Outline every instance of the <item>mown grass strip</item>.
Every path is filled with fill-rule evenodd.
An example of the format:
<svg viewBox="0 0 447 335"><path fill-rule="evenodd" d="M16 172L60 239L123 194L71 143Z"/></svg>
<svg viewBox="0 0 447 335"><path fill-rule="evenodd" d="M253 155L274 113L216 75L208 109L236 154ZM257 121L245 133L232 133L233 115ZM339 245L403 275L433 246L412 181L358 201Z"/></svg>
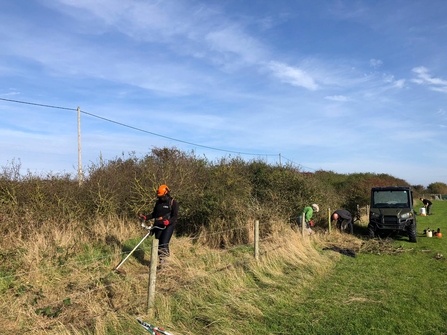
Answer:
<svg viewBox="0 0 447 335"><path fill-rule="evenodd" d="M267 317L266 326L271 330L271 334L281 334L289 332L294 334L447 334L447 306L445 302L447 298L447 265L446 261L447 251L445 238L428 238L422 232L429 227L447 232L447 201L434 201L434 215L425 217L418 216L418 243L409 243L406 237L397 236L392 245L396 253L377 253L358 254L356 258L343 256L332 271L315 280L298 300L290 299L292 286L284 287L280 294L284 296L283 303L269 308L265 313Z"/></svg>

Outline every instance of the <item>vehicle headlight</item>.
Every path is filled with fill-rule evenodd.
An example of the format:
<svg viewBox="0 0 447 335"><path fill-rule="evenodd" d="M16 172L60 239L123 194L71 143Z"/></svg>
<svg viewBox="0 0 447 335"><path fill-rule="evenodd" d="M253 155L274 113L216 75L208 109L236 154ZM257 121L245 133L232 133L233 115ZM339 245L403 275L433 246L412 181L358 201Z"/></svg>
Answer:
<svg viewBox="0 0 447 335"><path fill-rule="evenodd" d="M412 216L411 212L407 212L409 213L406 213L402 215L401 216L402 219L407 219L411 217Z"/></svg>

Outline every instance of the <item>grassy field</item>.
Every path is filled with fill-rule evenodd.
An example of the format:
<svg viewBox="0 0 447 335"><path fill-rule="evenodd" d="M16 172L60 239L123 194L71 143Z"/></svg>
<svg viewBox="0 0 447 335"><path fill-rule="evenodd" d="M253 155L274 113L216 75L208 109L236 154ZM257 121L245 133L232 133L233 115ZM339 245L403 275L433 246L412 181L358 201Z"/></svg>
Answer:
<svg viewBox="0 0 447 335"><path fill-rule="evenodd" d="M301 264L290 262L276 262L278 269L276 276L270 271L270 282L263 284L261 279L255 286L241 285L240 296L247 294L247 304L251 308L228 315L222 313L222 302L216 299L207 305L210 310L215 303L216 310L208 314L207 319L227 326L213 328L212 334L396 334L447 334L447 271L446 259L447 249L445 238L428 238L422 232L429 227L447 232L447 202L438 201L433 206L434 215L423 217L418 215L418 243L410 243L407 237L395 235L393 239L377 240L365 239L366 231L364 224L356 227L357 238L335 234L319 239L316 247L321 257L314 258L318 262L327 261L328 254L334 253L336 258L324 265L311 264L306 270ZM338 246L342 248L349 248L356 251L356 257L349 257L330 250L323 250L323 246ZM199 333L206 334L194 320L194 315L182 320ZM440 259L436 257L439 253L443 255ZM307 270L314 273L305 275ZM231 309L231 304L224 306Z"/></svg>
<svg viewBox="0 0 447 335"><path fill-rule="evenodd" d="M0 295L1 334L65 334L88 335L148 334L136 321L137 317L166 329L175 335L266 334L447 334L447 289L446 236L442 238L427 238L422 232L429 227L447 233L447 201L434 201L432 216L418 217L418 243L410 243L407 237L396 236L392 239L366 239L366 221L355 226L355 236L336 233L326 234L322 231L311 237L303 237L286 225L278 225L278 229L261 241L261 256L259 262L254 261L252 244L227 249L215 250L204 247L198 241L187 238L173 238L170 265L157 275L156 308L148 315L146 308L150 241L145 242L142 247L122 268L126 274L120 275L110 270L123 258L122 251L128 251L140 240L141 230L138 226L118 221L97 223L86 238L74 226L62 231L50 224L33 233L33 239L24 244L17 234L2 236ZM334 246L355 251L357 257L350 257L326 248ZM92 234L97 238L91 242Z"/></svg>
<svg viewBox="0 0 447 335"><path fill-rule="evenodd" d="M268 308L266 325L272 334L447 334L447 266L446 261L447 247L445 238L428 238L423 234L423 230L440 228L442 232L447 232L447 202L435 201L433 207L434 216L418 216L418 243L409 243L407 237L398 236L390 243L385 241L370 249L360 249L355 258L345 256L340 258L335 267L317 279L304 291L291 293L292 288L284 289L285 293L281 304ZM362 227L358 227L357 232L363 233ZM437 254L443 254L441 258L437 259ZM296 300L289 297L295 296Z"/></svg>

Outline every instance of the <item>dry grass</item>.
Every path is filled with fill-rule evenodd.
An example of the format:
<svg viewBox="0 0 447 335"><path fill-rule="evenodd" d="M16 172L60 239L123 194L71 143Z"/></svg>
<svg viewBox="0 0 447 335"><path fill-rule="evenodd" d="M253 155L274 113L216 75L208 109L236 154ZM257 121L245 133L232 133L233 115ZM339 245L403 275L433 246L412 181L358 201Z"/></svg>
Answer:
<svg viewBox="0 0 447 335"><path fill-rule="evenodd" d="M87 334L117 334L109 329L118 329L135 317L148 317L146 306L149 270L148 265L150 246L149 241L141 245L145 249L135 252L138 257L130 257L122 267L124 276L112 271L124 256L121 243L132 239L133 243L126 242L126 245L135 245L145 232L135 223L113 220L97 222L88 232L79 225L60 226L56 223L46 223L37 231L33 231L30 238L24 239L20 232L12 233L2 239L0 246L6 256L8 250L14 250L10 257L5 258L2 267L0 311L3 316L0 325L3 334ZM262 316L262 310L255 304L260 287L274 287L288 268L300 269L298 285L305 287L310 278L324 273L333 263L334 255L321 254L314 246L332 242L326 235L302 236L288 227L277 223L280 228L261 238L261 255L259 263L254 259L251 245L216 250L205 247L195 239L185 237L172 239L169 265L158 274L157 284L156 307L149 315L168 328L175 329L183 334L192 334L186 325L173 321L181 315L187 317L198 313L208 330L215 328L217 333L224 327L211 321L232 313L242 316ZM228 310L216 312L212 305L220 302L224 306L233 306ZM248 224L247 229L252 231L252 225Z"/></svg>

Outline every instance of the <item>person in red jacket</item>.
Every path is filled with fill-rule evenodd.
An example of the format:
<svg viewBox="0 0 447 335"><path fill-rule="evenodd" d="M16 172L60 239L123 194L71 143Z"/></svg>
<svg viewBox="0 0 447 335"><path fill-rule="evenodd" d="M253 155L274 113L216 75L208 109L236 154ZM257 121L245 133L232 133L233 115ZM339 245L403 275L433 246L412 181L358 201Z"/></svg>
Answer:
<svg viewBox="0 0 447 335"><path fill-rule="evenodd" d="M154 219L154 226L155 226L161 229L153 229L155 238L159 240L158 252L158 256L160 260L160 265L166 261L165 258L170 256L169 244L174 231L178 216L179 206L178 202L170 196L170 190L168 186L163 184L157 189L157 200L153 209L152 213L146 215L140 214L140 219L149 220Z"/></svg>

